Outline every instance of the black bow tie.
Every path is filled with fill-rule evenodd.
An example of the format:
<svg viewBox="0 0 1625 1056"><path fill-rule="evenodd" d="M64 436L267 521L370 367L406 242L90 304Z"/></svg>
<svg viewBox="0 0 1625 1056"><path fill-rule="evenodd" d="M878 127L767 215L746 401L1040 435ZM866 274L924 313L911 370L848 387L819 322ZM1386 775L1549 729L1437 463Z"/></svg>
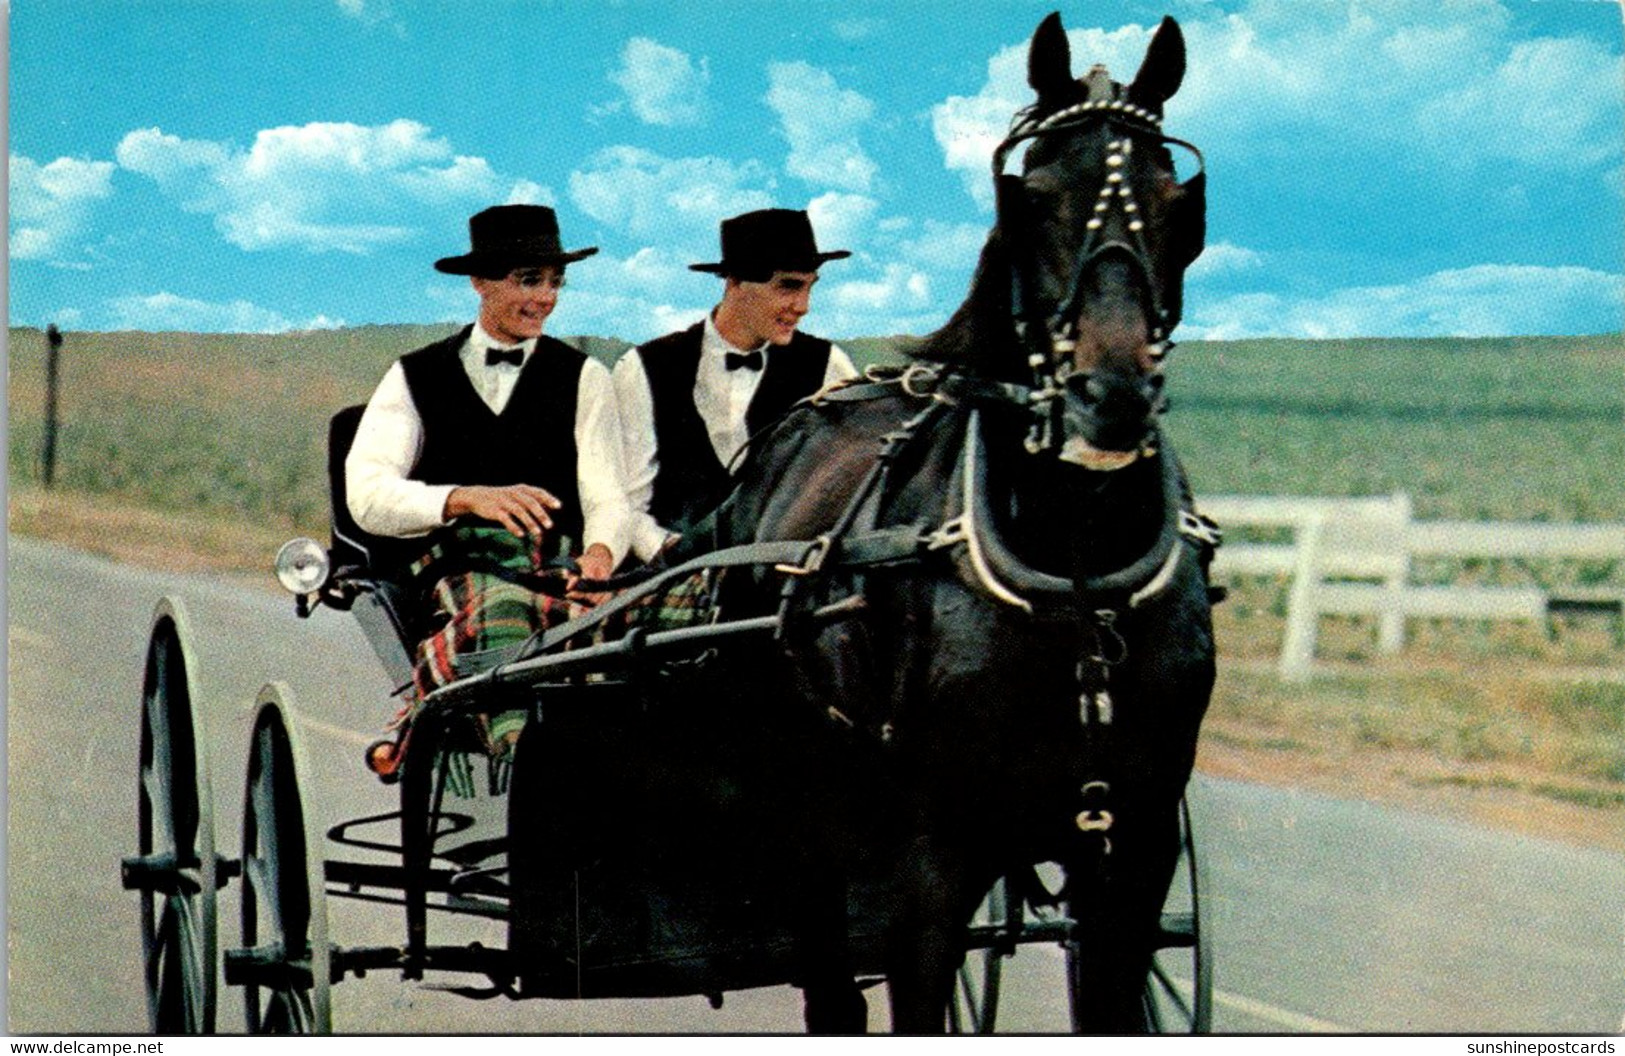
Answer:
<svg viewBox="0 0 1625 1056"><path fill-rule="evenodd" d="M494 366L502 363L506 363L516 366L521 366L524 358L524 350L523 345L507 349L492 347L487 347L485 361L487 366Z"/></svg>
<svg viewBox="0 0 1625 1056"><path fill-rule="evenodd" d="M759 350L746 353L730 352L725 353L725 369L731 372L742 368L754 371L762 370L764 363L763 353Z"/></svg>

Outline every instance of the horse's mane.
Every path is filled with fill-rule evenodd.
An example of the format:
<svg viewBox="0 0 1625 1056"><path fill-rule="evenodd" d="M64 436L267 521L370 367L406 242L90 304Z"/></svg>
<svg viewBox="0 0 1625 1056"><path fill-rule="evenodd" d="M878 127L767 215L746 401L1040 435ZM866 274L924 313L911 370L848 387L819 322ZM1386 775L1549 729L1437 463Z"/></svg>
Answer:
<svg viewBox="0 0 1625 1056"><path fill-rule="evenodd" d="M995 375L1006 365L999 362L998 350L1012 346L1013 334L1010 318L1008 264L1000 229L995 225L982 249L966 298L943 326L903 351L910 357Z"/></svg>

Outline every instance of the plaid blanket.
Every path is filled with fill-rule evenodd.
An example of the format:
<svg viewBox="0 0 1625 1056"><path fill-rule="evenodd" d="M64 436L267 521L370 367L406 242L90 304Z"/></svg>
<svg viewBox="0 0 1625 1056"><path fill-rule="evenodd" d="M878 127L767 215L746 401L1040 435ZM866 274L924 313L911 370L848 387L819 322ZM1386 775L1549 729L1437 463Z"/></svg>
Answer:
<svg viewBox="0 0 1625 1056"><path fill-rule="evenodd" d="M490 669L512 658L514 651L533 636L588 611L585 606L532 588L556 584L562 594L561 561L497 526L460 526L436 542L412 568L413 577L435 583L430 593L435 630L417 648L412 697L389 726L404 737L424 699L439 687ZM662 593L652 594L582 639L587 645L617 638L633 627L662 630L702 623L711 616L711 582L700 573ZM475 735L489 762L491 791L505 791L508 758L527 717L522 709L475 717ZM459 795L473 795L473 762L467 753L452 751L444 754L448 789Z"/></svg>

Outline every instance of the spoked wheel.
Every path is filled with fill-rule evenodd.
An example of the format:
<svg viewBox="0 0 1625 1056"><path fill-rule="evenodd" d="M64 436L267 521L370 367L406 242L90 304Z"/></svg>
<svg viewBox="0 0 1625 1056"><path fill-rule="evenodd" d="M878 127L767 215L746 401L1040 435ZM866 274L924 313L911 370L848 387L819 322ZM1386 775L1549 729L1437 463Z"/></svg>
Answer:
<svg viewBox="0 0 1625 1056"><path fill-rule="evenodd" d="M1209 937L1203 916L1206 877L1191 824L1188 800L1179 804L1180 854L1161 915L1158 941L1140 1000L1143 1026L1153 1034L1205 1034L1211 1030L1213 963ZM1066 943L1067 972L1074 1031L1094 1029L1086 1025L1082 960L1087 937Z"/></svg>
<svg viewBox="0 0 1625 1056"><path fill-rule="evenodd" d="M1206 872L1192 829L1188 799L1180 803L1181 855L1162 914L1162 946L1154 955L1144 999L1148 1027L1155 1033L1182 1033L1205 1034L1211 1031L1213 962L1209 929L1203 925L1203 904L1206 894Z"/></svg>
<svg viewBox="0 0 1625 1056"><path fill-rule="evenodd" d="M1214 999L1214 964L1209 929L1202 927L1202 898L1206 897L1207 874L1196 846L1196 836L1191 830L1191 805L1187 799L1180 799L1180 861L1168 889L1168 900L1162 908L1162 947L1150 958L1150 975L1146 982L1146 1025L1155 1033L1206 1033L1212 1030L1212 1003Z"/></svg>
<svg viewBox="0 0 1625 1056"><path fill-rule="evenodd" d="M250 747L243 821L243 889L241 897L242 950L232 952L227 959L227 981L244 983L247 1029L250 1034L314 1034L331 1032L331 953L328 943L321 833L312 827L304 808L296 774L302 754L289 719L295 709L289 688L274 682L260 691Z"/></svg>
<svg viewBox="0 0 1625 1056"><path fill-rule="evenodd" d="M956 977L954 992L947 1010L949 1032L957 1034L985 1034L994 1032L998 1005L1003 962L1013 951L1013 946L993 945L968 950ZM971 923L972 932L986 934L994 930L1008 931L1012 923L1007 880L1001 876L991 887Z"/></svg>
<svg viewBox="0 0 1625 1056"><path fill-rule="evenodd" d="M199 718L195 660L188 645L192 637L185 611L177 599L165 598L156 607L146 658L143 687L138 796L138 856L123 860L123 886L140 891L145 986L150 1030L158 1034L205 1034L215 1029L217 950L217 866L205 731Z"/></svg>

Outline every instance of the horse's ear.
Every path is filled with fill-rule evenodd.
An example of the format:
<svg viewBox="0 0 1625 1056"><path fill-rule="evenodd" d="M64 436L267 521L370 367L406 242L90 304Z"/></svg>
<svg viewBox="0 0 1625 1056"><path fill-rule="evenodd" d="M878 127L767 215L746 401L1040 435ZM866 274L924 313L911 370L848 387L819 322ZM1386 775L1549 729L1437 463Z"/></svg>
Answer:
<svg viewBox="0 0 1625 1056"><path fill-rule="evenodd" d="M1154 33L1141 66L1128 90L1128 98L1137 105L1160 112L1163 103L1177 92L1186 71L1186 50L1182 32L1177 22L1166 15Z"/></svg>
<svg viewBox="0 0 1625 1056"><path fill-rule="evenodd" d="M1034 34L1029 50L1029 83L1036 93L1042 106L1045 101L1064 99L1069 88L1076 89L1071 72L1070 46L1058 12L1052 12L1040 24Z"/></svg>

